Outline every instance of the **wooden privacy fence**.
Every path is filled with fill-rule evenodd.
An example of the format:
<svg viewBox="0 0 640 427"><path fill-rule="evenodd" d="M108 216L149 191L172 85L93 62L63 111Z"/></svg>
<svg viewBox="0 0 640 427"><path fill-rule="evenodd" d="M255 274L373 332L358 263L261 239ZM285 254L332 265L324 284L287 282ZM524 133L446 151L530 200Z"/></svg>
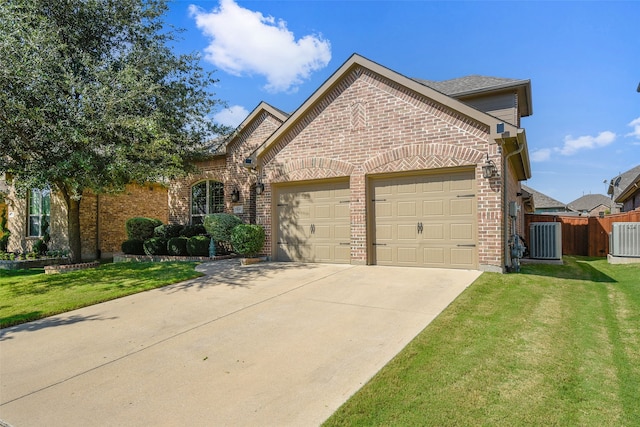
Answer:
<svg viewBox="0 0 640 427"><path fill-rule="evenodd" d="M583 217L542 214L529 214L525 215L525 241L528 245L530 240L529 235L530 229L529 224L532 222L562 222L562 249L563 255L579 255L595 257L605 257L609 252L609 234L612 230L612 224L615 222L640 222L640 210L637 209L633 211L617 214L613 214L602 217Z"/></svg>

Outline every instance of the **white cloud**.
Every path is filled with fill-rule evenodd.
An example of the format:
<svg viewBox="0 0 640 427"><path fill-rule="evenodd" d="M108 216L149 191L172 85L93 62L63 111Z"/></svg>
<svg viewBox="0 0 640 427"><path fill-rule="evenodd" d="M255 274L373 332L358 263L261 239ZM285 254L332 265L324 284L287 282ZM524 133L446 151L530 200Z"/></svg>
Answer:
<svg viewBox="0 0 640 427"><path fill-rule="evenodd" d="M205 50L205 59L226 72L238 76L256 74L265 76L267 80L266 89L271 92L279 92L292 91L314 72L327 66L331 58L330 42L319 35L306 35L296 40L295 35L288 29L285 21L240 7L232 0L220 0L219 7L207 12L198 6L190 5L189 10L199 29L212 40Z"/></svg>
<svg viewBox="0 0 640 427"><path fill-rule="evenodd" d="M629 123L628 126L632 127L635 129L634 130L626 135L627 136L632 136L638 139L640 139L640 117L639 117Z"/></svg>
<svg viewBox="0 0 640 427"><path fill-rule="evenodd" d="M534 162L542 162L546 161L550 159L551 149L546 148L544 149L537 150L531 153L531 160Z"/></svg>
<svg viewBox="0 0 640 427"><path fill-rule="evenodd" d="M581 150L586 149L591 149L599 147L603 147L613 143L616 137L615 133L608 131L604 131L595 136L581 136L577 138L573 138L571 135L567 135L564 139L564 146L558 150L564 155L572 155Z"/></svg>
<svg viewBox="0 0 640 427"><path fill-rule="evenodd" d="M249 112L244 107L237 105L230 107L225 109L214 115L214 119L217 123L235 128L248 116Z"/></svg>

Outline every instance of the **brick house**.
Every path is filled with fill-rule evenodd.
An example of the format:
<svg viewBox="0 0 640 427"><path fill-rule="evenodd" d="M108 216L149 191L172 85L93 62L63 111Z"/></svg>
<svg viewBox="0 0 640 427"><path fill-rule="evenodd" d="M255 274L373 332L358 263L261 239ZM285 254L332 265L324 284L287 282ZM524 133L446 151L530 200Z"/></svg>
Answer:
<svg viewBox="0 0 640 427"><path fill-rule="evenodd" d="M505 243L511 233L509 218L504 214L509 202L519 202L520 182L531 177L525 132L519 126L521 117L531 115L530 81L475 76L439 83L410 79L358 55L353 55L252 154L252 169L265 190L257 198L257 218L267 231L265 253L275 259L346 263L461 268L502 271L509 257ZM485 178L482 167L492 164L497 174ZM517 226L522 227L524 214L520 211Z"/></svg>
<svg viewBox="0 0 640 427"><path fill-rule="evenodd" d="M151 203L160 210L152 215L172 223L198 223L206 213L232 212L247 222L263 225L268 236L262 253L274 260L457 268L502 271L509 262L508 237L514 232L523 235L523 211L518 210L515 231L506 210L510 203L526 204L520 182L531 177L526 136L519 119L532 114L530 81L478 76L435 82L409 78L358 55L353 55L290 116L265 103L259 104L212 157L198 164L201 173L170 183L167 190L150 191L143 186L124 203L139 206L143 195L153 194ZM100 198L81 202L87 216L94 211L99 219L102 206L119 202ZM118 249L104 246L108 226L104 218L96 231L86 231L95 235L103 255ZM113 221L109 227L121 227Z"/></svg>

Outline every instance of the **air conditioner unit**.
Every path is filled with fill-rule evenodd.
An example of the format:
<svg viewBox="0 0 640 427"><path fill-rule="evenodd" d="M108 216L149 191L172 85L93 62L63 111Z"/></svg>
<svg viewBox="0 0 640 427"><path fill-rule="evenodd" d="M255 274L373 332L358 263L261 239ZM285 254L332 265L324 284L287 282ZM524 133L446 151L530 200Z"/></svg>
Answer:
<svg viewBox="0 0 640 427"><path fill-rule="evenodd" d="M610 238L610 253L612 256L635 257L640 257L640 222L621 222L612 224L612 231L609 236Z"/></svg>
<svg viewBox="0 0 640 427"><path fill-rule="evenodd" d="M534 222L530 223L529 244L530 258L541 259L545 259L562 260L562 234L560 222Z"/></svg>

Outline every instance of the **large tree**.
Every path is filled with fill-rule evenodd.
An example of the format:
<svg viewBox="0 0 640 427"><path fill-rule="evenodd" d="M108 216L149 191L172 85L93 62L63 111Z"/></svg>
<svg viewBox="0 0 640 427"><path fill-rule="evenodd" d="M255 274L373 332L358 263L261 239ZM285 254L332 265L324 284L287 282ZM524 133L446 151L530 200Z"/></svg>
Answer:
<svg viewBox="0 0 640 427"><path fill-rule="evenodd" d="M125 184L164 181L185 174L195 158L207 150L207 143L227 131L211 122L210 115L221 104L210 90L216 82L211 73L203 71L197 54L178 54L173 51L180 32L165 25L162 18L168 8L165 0L0 0L0 172L11 174L15 187L22 191L48 186L61 194L67 206L69 242L72 260L77 261L81 257L79 209L83 193L88 189L98 193L121 189Z"/></svg>

